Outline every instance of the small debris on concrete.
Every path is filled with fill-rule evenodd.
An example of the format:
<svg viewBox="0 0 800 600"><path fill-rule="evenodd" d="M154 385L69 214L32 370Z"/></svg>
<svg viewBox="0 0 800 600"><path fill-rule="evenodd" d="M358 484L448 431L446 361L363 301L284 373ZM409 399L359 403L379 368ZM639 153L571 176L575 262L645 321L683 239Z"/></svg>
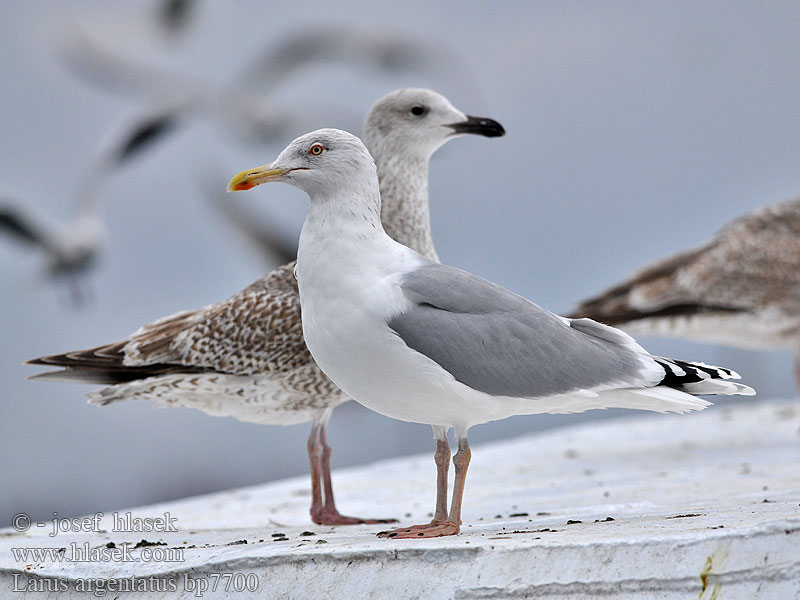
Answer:
<svg viewBox="0 0 800 600"><path fill-rule="evenodd" d="M151 542L143 539L137 543L133 548L136 549L143 547L160 546L164 546L168 545L164 542Z"/></svg>

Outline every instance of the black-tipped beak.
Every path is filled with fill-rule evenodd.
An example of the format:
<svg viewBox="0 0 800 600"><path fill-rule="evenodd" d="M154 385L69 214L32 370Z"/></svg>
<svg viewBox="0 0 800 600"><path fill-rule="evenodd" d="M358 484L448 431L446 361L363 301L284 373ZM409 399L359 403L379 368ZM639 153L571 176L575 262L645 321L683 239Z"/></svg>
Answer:
<svg viewBox="0 0 800 600"><path fill-rule="evenodd" d="M467 120L462 122L455 123L447 125L457 134L475 134L487 137L499 137L504 135L505 131L501 124L492 119L467 115Z"/></svg>

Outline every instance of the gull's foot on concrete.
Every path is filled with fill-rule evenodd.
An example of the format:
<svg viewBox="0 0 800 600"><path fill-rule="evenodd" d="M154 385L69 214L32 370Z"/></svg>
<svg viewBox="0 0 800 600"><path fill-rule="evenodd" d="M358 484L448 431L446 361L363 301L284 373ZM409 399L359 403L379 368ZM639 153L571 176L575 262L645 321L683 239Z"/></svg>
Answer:
<svg viewBox="0 0 800 600"><path fill-rule="evenodd" d="M391 518L378 519L351 517L343 515L337 512L321 511L319 513L311 515L312 520L315 524L322 525L347 525L370 524L396 523L399 520Z"/></svg>
<svg viewBox="0 0 800 600"><path fill-rule="evenodd" d="M459 534L460 528L456 523L448 521L442 522L432 522L428 524L414 526L379 532L378 537L394 539L416 539L438 537L454 535Z"/></svg>

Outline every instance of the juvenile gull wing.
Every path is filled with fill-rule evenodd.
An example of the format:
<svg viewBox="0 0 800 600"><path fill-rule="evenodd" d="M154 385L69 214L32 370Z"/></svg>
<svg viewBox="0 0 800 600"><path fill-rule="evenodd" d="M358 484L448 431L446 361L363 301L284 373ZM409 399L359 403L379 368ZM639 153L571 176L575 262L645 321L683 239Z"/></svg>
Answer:
<svg viewBox="0 0 800 600"><path fill-rule="evenodd" d="M793 315L800 314L800 199L766 207L734 221L721 230L707 245L660 261L635 274L628 280L596 297L581 303L573 314L577 316L587 316L612 324L621 324L645 318L720 313L744 313L772 307Z"/></svg>
<svg viewBox="0 0 800 600"><path fill-rule="evenodd" d="M77 379L88 380L91 376L76 369L89 369L94 372L96 383L116 383L168 373L210 371L238 375L249 375L283 371L312 363L302 335L299 300L291 264L278 268L228 300L200 309L178 313L142 327L127 340L96 348L34 359L29 363L65 367L67 371L40 374L37 378Z"/></svg>
<svg viewBox="0 0 800 600"><path fill-rule="evenodd" d="M432 263L404 275L400 287L413 304L412 308L393 317L388 324L409 347L432 359L462 383L482 392L498 396L538 398L571 392L627 387L649 387L661 381L666 373L632 338L617 330L583 319L572 323L503 288L476 276L452 267Z"/></svg>
<svg viewBox="0 0 800 600"><path fill-rule="evenodd" d="M185 325L173 324L170 317L144 327L134 334L125 348L126 362L130 366L167 362L206 368L225 373L244 375L273 372L297 367L313 361L303 339L297 283L293 275L294 262L277 269L226 301L209 306L196 315L190 314L192 322Z"/></svg>

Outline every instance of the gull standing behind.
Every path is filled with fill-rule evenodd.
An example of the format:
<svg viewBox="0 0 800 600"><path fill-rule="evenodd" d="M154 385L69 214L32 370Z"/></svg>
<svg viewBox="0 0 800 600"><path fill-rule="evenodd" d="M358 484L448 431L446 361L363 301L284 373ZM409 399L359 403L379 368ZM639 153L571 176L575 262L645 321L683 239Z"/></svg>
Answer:
<svg viewBox="0 0 800 600"><path fill-rule="evenodd" d="M763 207L731 222L703 246L677 254L645 267L620 284L579 304L573 315L588 317L624 329L632 334L674 337L751 349L790 349L794 351L796 381L800 387L800 198Z"/></svg>
<svg viewBox="0 0 800 600"><path fill-rule="evenodd" d="M503 288L467 272L436 263L387 236L381 224L381 199L375 165L365 146L354 135L338 130L322 129L297 138L270 165L245 171L230 180L229 190L240 190L271 181L284 181L308 193L311 201L300 238L297 269L304 335L309 349L322 370L351 398L380 413L400 420L432 424L437 442L437 503L432 523L380 533L387 537L412 538L452 535L460 531L462 498L470 453L466 432L473 425L521 414L566 413L611 407L680 412L702 409L710 404L696 394L755 394L751 388L729 381L740 377L728 369L652 356L623 332L588 319L571 320L556 315ZM453 427L459 448L454 456L455 480L450 512L446 511L449 452L447 430Z"/></svg>
<svg viewBox="0 0 800 600"><path fill-rule="evenodd" d="M307 448L311 465L312 497L311 516L314 523L331 525L389 521L342 516L336 509L330 476L330 449L326 441L326 427L334 407L349 400L318 368L308 351L303 338L297 285L292 262L276 269L226 301L195 310L181 312L145 326L125 340L91 349L33 359L30 364L60 366L63 370L39 374L32 379L57 379L109 385L88 395L92 403L104 405L131 398L145 399L161 406L191 407L216 416L231 416L247 422L285 425L313 421ZM401 89L387 95L373 106L363 128L380 167L381 183L386 200L384 216L388 232L432 259L436 258L430 231L428 196L428 162L431 155L450 138L462 134L477 134L489 137L504 135L504 129L494 120L468 116L453 107L443 96L425 89Z"/></svg>

